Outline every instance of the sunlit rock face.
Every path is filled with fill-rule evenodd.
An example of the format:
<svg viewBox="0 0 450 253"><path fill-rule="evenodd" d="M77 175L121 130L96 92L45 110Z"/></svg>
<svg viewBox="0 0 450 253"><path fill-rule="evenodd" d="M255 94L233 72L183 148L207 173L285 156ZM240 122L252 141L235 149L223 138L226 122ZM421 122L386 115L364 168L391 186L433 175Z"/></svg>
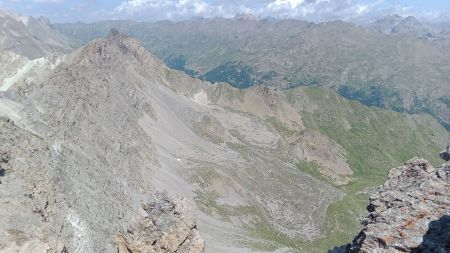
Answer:
<svg viewBox="0 0 450 253"><path fill-rule="evenodd" d="M449 252L450 246L450 164L446 164L436 169L423 159L412 159L401 166L391 170L386 183L370 196L370 203L368 207L369 215L364 221L364 228L353 242L350 252Z"/></svg>

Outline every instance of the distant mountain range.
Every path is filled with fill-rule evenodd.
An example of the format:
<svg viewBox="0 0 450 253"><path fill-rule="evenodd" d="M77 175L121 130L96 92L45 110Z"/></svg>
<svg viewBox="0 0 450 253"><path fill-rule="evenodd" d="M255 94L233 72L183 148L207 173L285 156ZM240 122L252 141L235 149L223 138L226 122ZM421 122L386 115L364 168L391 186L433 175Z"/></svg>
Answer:
<svg viewBox="0 0 450 253"><path fill-rule="evenodd" d="M67 52L72 49L67 40L54 29L47 19L42 17L38 18L23 16L10 12L5 11L0 9L0 50L11 51L31 59L42 57L54 51Z"/></svg>
<svg viewBox="0 0 450 253"><path fill-rule="evenodd" d="M417 36L432 36L432 29L429 27L427 27L416 19L415 17L409 16L405 18L398 15L390 15L373 23L368 26L373 29L387 35L393 34L397 34Z"/></svg>
<svg viewBox="0 0 450 253"><path fill-rule="evenodd" d="M246 88L259 85L281 88L302 86L315 87L330 87L345 97L358 100L366 105L387 108L395 111L413 113L431 113L445 126L450 130L450 66L450 41L445 35L445 29L434 30L422 24L413 17L389 16L366 27L339 21L315 24L296 20L257 20L253 18L239 17L232 19L215 18L175 22L168 21L152 23L124 21L107 21L90 24L77 23L54 25L60 32L70 38L74 46L80 46L88 41L105 35L109 29L114 27L139 39L146 48L165 61L172 68L182 70L191 75L212 82L226 82L238 88Z"/></svg>

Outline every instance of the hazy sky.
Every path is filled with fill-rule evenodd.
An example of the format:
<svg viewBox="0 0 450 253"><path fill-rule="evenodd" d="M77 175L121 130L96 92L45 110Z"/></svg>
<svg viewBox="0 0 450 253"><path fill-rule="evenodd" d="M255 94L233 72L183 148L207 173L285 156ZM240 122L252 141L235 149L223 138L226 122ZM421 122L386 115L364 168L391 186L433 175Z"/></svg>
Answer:
<svg viewBox="0 0 450 253"><path fill-rule="evenodd" d="M366 22L388 14L398 14L403 16L414 15L420 19L435 22L450 22L450 0L321 0L81 0L77 1L73 0L0 0L0 8L6 9L27 15L48 17L52 22L70 22L79 21L90 22L98 20L107 19L158 20L166 19L177 20L195 17L232 17L237 13L250 13L262 17L285 17L303 19L313 21L320 21L340 19L344 20Z"/></svg>

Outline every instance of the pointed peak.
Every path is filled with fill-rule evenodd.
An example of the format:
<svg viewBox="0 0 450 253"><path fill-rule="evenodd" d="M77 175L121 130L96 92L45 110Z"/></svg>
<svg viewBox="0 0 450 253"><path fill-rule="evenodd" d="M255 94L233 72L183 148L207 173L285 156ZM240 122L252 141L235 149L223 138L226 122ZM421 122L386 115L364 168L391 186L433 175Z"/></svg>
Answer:
<svg viewBox="0 0 450 253"><path fill-rule="evenodd" d="M384 18L387 19L392 19L399 20L403 19L403 17L397 14L390 14Z"/></svg>
<svg viewBox="0 0 450 253"><path fill-rule="evenodd" d="M236 20L240 20L257 21L258 19L259 18L251 13L237 13L234 18Z"/></svg>
<svg viewBox="0 0 450 253"><path fill-rule="evenodd" d="M107 40L110 41L121 41L128 38L128 36L118 31L117 29L113 28L109 31L109 32L107 36Z"/></svg>
<svg viewBox="0 0 450 253"><path fill-rule="evenodd" d="M404 19L407 20L412 20L416 21L417 19L413 16L408 16Z"/></svg>
<svg viewBox="0 0 450 253"><path fill-rule="evenodd" d="M416 18L413 16L408 16L401 21L403 22L416 23L420 23L420 21Z"/></svg>
<svg viewBox="0 0 450 253"><path fill-rule="evenodd" d="M90 42L76 52L74 58L76 62L83 62L87 64L118 65L119 62L122 63L141 65L153 66L160 65L159 60L149 52L145 48L141 46L139 42L133 38L120 32L116 29L111 29L110 31L104 39L97 39Z"/></svg>

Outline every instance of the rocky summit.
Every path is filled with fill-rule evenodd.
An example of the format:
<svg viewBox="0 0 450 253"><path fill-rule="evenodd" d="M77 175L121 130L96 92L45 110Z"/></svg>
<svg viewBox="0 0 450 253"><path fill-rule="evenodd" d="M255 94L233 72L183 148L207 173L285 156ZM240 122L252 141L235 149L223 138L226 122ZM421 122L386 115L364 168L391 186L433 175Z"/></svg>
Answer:
<svg viewBox="0 0 450 253"><path fill-rule="evenodd" d="M363 222L364 227L360 234L354 239L349 252L433 252L440 253L450 252L450 164L448 163L439 168L434 168L426 160L415 158L390 171L386 183L370 196L370 203L368 207L369 215Z"/></svg>

